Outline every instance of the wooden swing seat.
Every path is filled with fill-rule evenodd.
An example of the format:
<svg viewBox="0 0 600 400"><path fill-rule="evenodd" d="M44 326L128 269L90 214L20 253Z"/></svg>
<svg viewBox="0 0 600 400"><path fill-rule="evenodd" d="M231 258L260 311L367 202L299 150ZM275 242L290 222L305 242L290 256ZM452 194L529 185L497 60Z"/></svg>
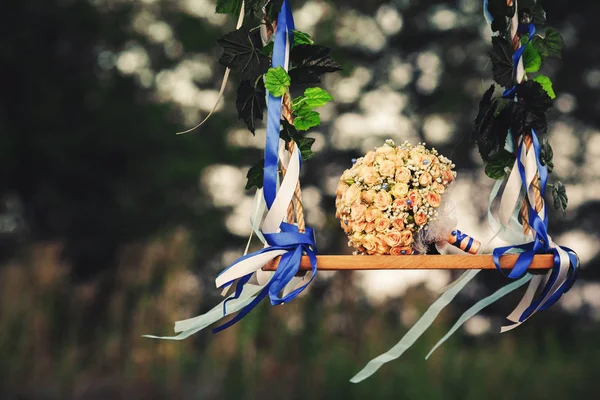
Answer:
<svg viewBox="0 0 600 400"><path fill-rule="evenodd" d="M362 256L356 255L323 255L317 257L319 270L330 271L347 270L456 270L479 269L496 269L491 255L401 255L397 256L385 255L366 255ZM550 254L535 255L529 270L545 270L553 268L554 256ZM518 257L517 253L501 256L500 263L502 268L511 269ZM264 271L276 271L280 256L263 266ZM310 259L303 255L300 267L301 270L311 270Z"/></svg>

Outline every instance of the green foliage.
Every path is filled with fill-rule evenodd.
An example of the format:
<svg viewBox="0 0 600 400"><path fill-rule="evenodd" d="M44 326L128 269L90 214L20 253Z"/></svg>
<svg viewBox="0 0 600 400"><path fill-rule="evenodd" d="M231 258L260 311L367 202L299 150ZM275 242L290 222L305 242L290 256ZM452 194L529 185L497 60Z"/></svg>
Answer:
<svg viewBox="0 0 600 400"><path fill-rule="evenodd" d="M267 72L265 76L265 86L269 93L275 97L281 97L287 92L290 85L291 81L289 76L283 67L279 66L275 68L270 68Z"/></svg>
<svg viewBox="0 0 600 400"><path fill-rule="evenodd" d="M302 158L305 161L310 159L314 157L314 154L311 148L315 141L315 139L311 137L301 137L297 142Z"/></svg>
<svg viewBox="0 0 600 400"><path fill-rule="evenodd" d="M511 43L502 37L498 36L494 36L492 39L492 50L490 50L490 55L492 63L493 79L500 85L507 88L513 87L514 81L514 68L512 59L513 51Z"/></svg>
<svg viewBox="0 0 600 400"><path fill-rule="evenodd" d="M561 58L561 53L564 46L564 41L562 37L558 31L552 28L548 28L546 31L545 36L543 37L537 35L532 39L533 47L535 48L542 58L551 57L556 57Z"/></svg>
<svg viewBox="0 0 600 400"><path fill-rule="evenodd" d="M293 85L313 85L319 83L322 75L325 73L338 71L342 69L340 65L331 57L331 49L327 47L318 45L299 44L293 48L290 54L290 60L293 66L289 72Z"/></svg>
<svg viewBox="0 0 600 400"><path fill-rule="evenodd" d="M266 72L269 67L269 61L268 57L261 53L262 43L259 29L251 30L245 27L239 29L229 33L218 40L218 44L223 48L223 53L219 60L220 64L230 68L233 73L240 74L243 80L252 80Z"/></svg>
<svg viewBox="0 0 600 400"><path fill-rule="evenodd" d="M252 189L254 187L261 189L263 185L264 173L264 159L261 160L254 164L248 171L246 176L247 180L245 187L246 190Z"/></svg>
<svg viewBox="0 0 600 400"><path fill-rule="evenodd" d="M565 186L561 182L557 182L552 186L552 190L553 202L555 208L563 213L563 215L566 215L566 211L568 203L568 199Z"/></svg>
<svg viewBox="0 0 600 400"><path fill-rule="evenodd" d="M532 43L533 42L528 42L523 53L523 62L525 71L529 73L534 73L538 71L541 67L542 59L539 53L535 48Z"/></svg>
<svg viewBox="0 0 600 400"><path fill-rule="evenodd" d="M295 98L292 104L292 110L294 114L294 126L299 130L306 130L319 125L320 123L320 115L312 109L325 105L328 102L333 99L329 93L323 89L316 87L314 88L308 88L304 91L304 95Z"/></svg>
<svg viewBox="0 0 600 400"><path fill-rule="evenodd" d="M544 75L539 75L535 77L532 80L540 84L543 89L548 95L551 99L557 98L556 97L556 95L553 89L553 86L551 81L550 78Z"/></svg>
<svg viewBox="0 0 600 400"><path fill-rule="evenodd" d="M293 36L293 45L294 47L300 45L306 44L307 45L312 45L315 43L314 42L309 35L305 33L300 31L294 30L293 32L292 30Z"/></svg>
<svg viewBox="0 0 600 400"><path fill-rule="evenodd" d="M553 159L553 150L549 142L545 136L541 141L540 156L540 160L541 164L547 167L548 173L552 173L554 168Z"/></svg>
<svg viewBox="0 0 600 400"><path fill-rule="evenodd" d="M255 124L258 119L262 120L265 107L266 109L265 91L265 87L262 79L259 78L253 82L251 81L243 81L237 89L236 107L238 112L238 118L243 120L249 129L254 135L256 126Z"/></svg>
<svg viewBox="0 0 600 400"><path fill-rule="evenodd" d="M243 0L217 0L216 9L216 13L223 14L230 14L236 16L239 14Z"/></svg>
<svg viewBox="0 0 600 400"><path fill-rule="evenodd" d="M503 149L490 157L485 167L485 172L487 176L493 179L498 180L504 179L507 175L507 171L512 167L515 161L515 155Z"/></svg>

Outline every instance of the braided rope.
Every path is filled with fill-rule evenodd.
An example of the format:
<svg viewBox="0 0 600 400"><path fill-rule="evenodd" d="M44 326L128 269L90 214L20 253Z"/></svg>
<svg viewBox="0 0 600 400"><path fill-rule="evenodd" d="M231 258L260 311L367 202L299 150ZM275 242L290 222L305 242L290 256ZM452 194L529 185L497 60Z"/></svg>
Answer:
<svg viewBox="0 0 600 400"><path fill-rule="evenodd" d="M288 223L293 223L295 219L298 226L299 232L305 232L305 223L304 212L301 197L301 191L300 182L298 181L294 192L294 196L288 207L288 216L287 214ZM282 116L291 124L293 124L293 116L291 106L291 99L288 92L286 93L283 98ZM290 141L287 149L290 155L292 154L295 143ZM282 172L285 176L285 168L282 167Z"/></svg>

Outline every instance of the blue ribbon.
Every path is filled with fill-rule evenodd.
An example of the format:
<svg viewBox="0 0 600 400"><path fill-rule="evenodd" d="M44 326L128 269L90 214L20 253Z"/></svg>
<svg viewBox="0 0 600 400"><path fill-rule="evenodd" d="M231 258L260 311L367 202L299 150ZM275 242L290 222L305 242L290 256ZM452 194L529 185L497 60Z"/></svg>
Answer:
<svg viewBox="0 0 600 400"><path fill-rule="evenodd" d="M520 25L518 29L519 32L523 33L528 32L528 38L527 42L518 48L513 54L512 59L514 67L514 71L516 72L520 60L524 52L526 47L534 37L536 31L534 23L530 23L526 25ZM503 96L505 98L510 98L514 93L516 88L516 84L512 86L514 87L505 89Z"/></svg>
<svg viewBox="0 0 600 400"><path fill-rule="evenodd" d="M534 241L520 245L496 248L493 252L493 261L498 270L510 278L515 279L519 278L526 273L533 260L534 255L548 253L555 255L551 274L541 294L520 316L519 321L523 321L539 308L540 312L553 304L566 292L570 289L576 278L579 265L579 259L573 250L560 246L569 255L570 270L567 278L555 293L542 303L544 299L558 278L561 262L559 253L556 248L550 248L550 242L547 232L548 226L547 209L544 207L544 214L541 218L532 206L528 203L529 215L528 221L534 233ZM548 178L547 168L541 164L540 157L541 147L535 131L533 129L531 133L533 147L540 181L540 189L542 197L544 196ZM500 258L504 253L519 251L520 253L518 258L509 274L505 274L500 268ZM525 169L520 156L525 151L523 141L518 145L517 158L517 164L522 184L526 194L528 189L527 185Z"/></svg>
<svg viewBox="0 0 600 400"><path fill-rule="evenodd" d="M265 151L264 174L263 187L264 185L264 196L267 205L270 209L276 197L277 187L278 165L279 160L278 157L282 98L274 96L268 92L267 101L268 112L267 117L266 140ZM284 67L286 56L286 40L291 44L293 39L292 32L294 29L294 21L287 0L284 0L278 16L276 32L275 32L273 52L272 57L272 68Z"/></svg>
<svg viewBox="0 0 600 400"><path fill-rule="evenodd" d="M277 250L288 250L281 257L278 267L273 276L252 302L247 305L231 320L213 330L214 334L231 326L240 320L246 315L264 298L268 295L273 306L289 302L299 295L312 281L316 275L317 267L317 261L316 257L317 251L314 239L314 230L306 227L306 232L300 233L297 226L285 223L281 223L281 233L263 234L269 246L258 251L242 257L225 270L244 260L266 252ZM308 282L284 296L280 296L280 293L291 280L299 271L302 254L307 253L311 263L311 277ZM252 274L247 274L238 281L235 294L226 301L239 298L244 284L248 282Z"/></svg>

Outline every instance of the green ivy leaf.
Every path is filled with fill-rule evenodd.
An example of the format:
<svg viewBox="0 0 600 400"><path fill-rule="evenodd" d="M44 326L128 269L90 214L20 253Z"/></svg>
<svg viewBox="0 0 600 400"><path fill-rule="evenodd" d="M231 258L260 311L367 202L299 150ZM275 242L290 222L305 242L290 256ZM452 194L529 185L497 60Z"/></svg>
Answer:
<svg viewBox="0 0 600 400"><path fill-rule="evenodd" d="M553 86L551 81L550 78L544 75L539 75L532 79L534 81L540 84L544 90L548 95L551 99L555 99L556 95L553 89Z"/></svg>
<svg viewBox="0 0 600 400"><path fill-rule="evenodd" d="M311 88L307 88L304 92L304 96L305 100L304 101L305 105L311 108L315 108L323 106L334 98L328 92L321 88L317 87L313 87Z"/></svg>
<svg viewBox="0 0 600 400"><path fill-rule="evenodd" d="M554 207L563 213L563 216L565 216L568 203L568 199L565 186L560 182L558 182L552 186L552 192Z"/></svg>
<svg viewBox="0 0 600 400"><path fill-rule="evenodd" d="M267 72L265 76L265 86L269 93L276 97L281 97L287 92L290 85L291 81L289 76L283 67L279 66L275 68L270 68Z"/></svg>
<svg viewBox="0 0 600 400"><path fill-rule="evenodd" d="M545 36L543 37L537 35L533 38L532 43L534 47L538 52L542 58L550 57L554 57L561 58L561 53L564 46L564 41L562 37L558 31L552 28L548 28L546 31Z"/></svg>
<svg viewBox="0 0 600 400"><path fill-rule="evenodd" d="M490 157L485 167L485 172L487 176L493 179L498 180L504 179L506 176L506 169L512 167L515 161L515 155L503 149Z"/></svg>
<svg viewBox="0 0 600 400"><path fill-rule="evenodd" d="M248 28L242 28L229 33L218 40L218 44L223 48L223 53L219 60L220 64L230 68L232 72L241 74L242 80L252 80L266 72L269 66L269 58L259 52L262 47L262 40L260 36L260 31L257 29L251 32Z"/></svg>
<svg viewBox="0 0 600 400"><path fill-rule="evenodd" d="M256 80L256 87L253 81L242 81L237 91L236 106L238 113L238 118L243 120L249 129L254 135L256 126L255 123L258 119L263 120L263 112L266 105L265 94L266 94L264 85L262 79Z"/></svg>
<svg viewBox="0 0 600 400"><path fill-rule="evenodd" d="M542 59L539 53L535 48L531 42L527 43L527 44L523 53L523 58L524 68L526 72L530 73L534 73L538 71L541 67Z"/></svg>
<svg viewBox="0 0 600 400"><path fill-rule="evenodd" d="M331 57L331 49L325 46L315 45L301 44L294 47L290 53L290 60L293 66L289 72L291 78L294 85L311 85L319 83L321 75L325 73L338 71L342 69L340 65Z"/></svg>
<svg viewBox="0 0 600 400"><path fill-rule="evenodd" d="M252 188L255 187L259 189L263 187L264 169L264 159L262 159L255 164L248 170L247 176L247 182L245 187L246 191Z"/></svg>
<svg viewBox="0 0 600 400"><path fill-rule="evenodd" d="M490 52L490 56L492 63L493 78L497 83L506 88L512 87L514 83L514 68L512 59L513 51L511 43L507 40L500 36L494 36L492 39L493 48Z"/></svg>
<svg viewBox="0 0 600 400"><path fill-rule="evenodd" d="M544 137L541 142L540 155L540 160L541 164L547 166L548 173L552 173L554 167L553 160L553 151L551 146L548 140Z"/></svg>
<svg viewBox="0 0 600 400"><path fill-rule="evenodd" d="M299 110L294 119L294 125L296 129L301 130L307 130L320 124L320 115L319 113L306 108L303 108Z"/></svg>
<svg viewBox="0 0 600 400"><path fill-rule="evenodd" d="M311 148L313 144L315 141L315 139L311 137L302 137L296 142L298 146L301 153L302 159L303 160L305 161L310 159L314 157L314 154Z"/></svg>
<svg viewBox="0 0 600 400"><path fill-rule="evenodd" d="M268 57L271 57L273 50L274 46L274 42L270 41L272 42L270 42L262 48L261 47L260 53Z"/></svg>
<svg viewBox="0 0 600 400"><path fill-rule="evenodd" d="M230 14L235 16L239 15L242 3L242 0L217 0L216 9L216 13L223 14Z"/></svg>
<svg viewBox="0 0 600 400"><path fill-rule="evenodd" d="M309 45L313 45L315 43L314 42L309 35L303 32L294 30L292 31L293 35L293 47L299 45L305 44Z"/></svg>

